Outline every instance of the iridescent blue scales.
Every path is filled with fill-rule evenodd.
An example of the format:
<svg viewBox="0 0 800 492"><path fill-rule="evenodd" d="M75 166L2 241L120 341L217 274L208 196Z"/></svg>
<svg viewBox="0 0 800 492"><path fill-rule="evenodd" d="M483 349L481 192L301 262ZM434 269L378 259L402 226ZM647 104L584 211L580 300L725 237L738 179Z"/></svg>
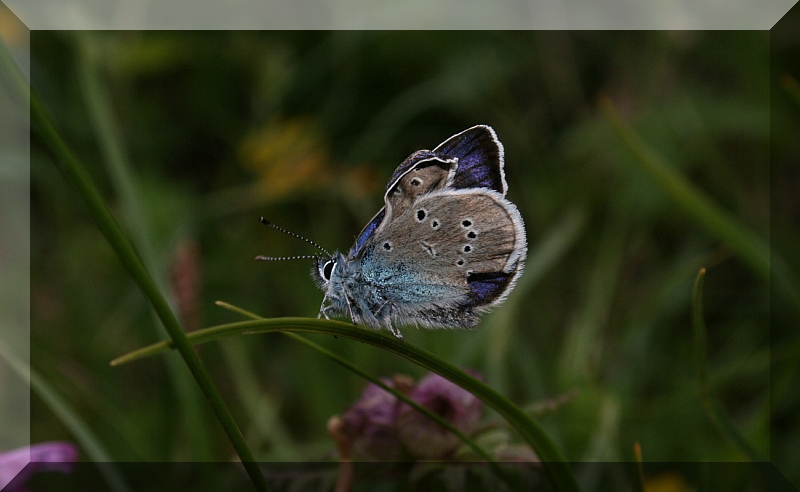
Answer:
<svg viewBox="0 0 800 492"><path fill-rule="evenodd" d="M387 185L384 197L385 205L366 226L346 256L338 252L316 260L311 274L325 294L319 316L348 316L356 324L389 329L397 338L402 338L398 325L415 325L431 328L474 328L478 323L480 314L504 301L522 272L527 249L526 235L522 219L515 205L506 199L503 148L492 128L480 124L450 138L431 151L419 151L412 154L395 170Z"/></svg>

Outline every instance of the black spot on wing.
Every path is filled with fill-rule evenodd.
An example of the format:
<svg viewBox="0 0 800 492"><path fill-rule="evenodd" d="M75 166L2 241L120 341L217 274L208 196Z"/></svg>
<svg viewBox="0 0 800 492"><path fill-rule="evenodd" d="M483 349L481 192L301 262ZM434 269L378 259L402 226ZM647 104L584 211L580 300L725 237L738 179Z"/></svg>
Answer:
<svg viewBox="0 0 800 492"><path fill-rule="evenodd" d="M388 191L391 186L402 176L410 171L422 161L437 157L437 155L430 151L422 150L413 153L400 164L388 181L386 189Z"/></svg>

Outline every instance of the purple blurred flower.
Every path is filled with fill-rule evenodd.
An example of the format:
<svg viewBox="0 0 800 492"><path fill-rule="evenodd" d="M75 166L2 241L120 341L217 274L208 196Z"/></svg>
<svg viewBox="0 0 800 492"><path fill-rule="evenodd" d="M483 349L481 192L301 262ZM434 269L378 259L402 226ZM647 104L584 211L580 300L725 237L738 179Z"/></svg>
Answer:
<svg viewBox="0 0 800 492"><path fill-rule="evenodd" d="M337 443L341 460L376 461L392 461L438 459L449 459L461 443L460 439L446 429L376 385L370 383L357 401L340 416L332 417L328 424L328 430ZM406 395L411 399L439 416L468 436L476 429L482 412L482 402L464 389L436 374L429 374L416 385L407 376L395 376L393 380L383 379L384 383ZM479 377L476 373L470 371L474 376Z"/></svg>
<svg viewBox="0 0 800 492"><path fill-rule="evenodd" d="M411 390L409 397L413 400L441 417L463 433L468 435L476 429L482 410L482 402L472 394L437 374L429 374ZM402 404L398 410L396 424L399 437L412 456L423 459L443 459L452 454L460 444L460 439L446 429L406 404Z"/></svg>
<svg viewBox="0 0 800 492"><path fill-rule="evenodd" d="M25 482L35 473L41 471L58 471L64 473L70 472L78 458L78 449L74 444L67 442L46 442L6 452L0 454L0 490L11 492L23 492Z"/></svg>
<svg viewBox="0 0 800 492"><path fill-rule="evenodd" d="M353 458L360 461L399 461L402 457L402 445L398 438L395 422L399 402L394 396L374 384L368 384L358 401L346 410L338 420L333 420L328 429L339 444L340 452L345 459ZM382 380L386 385L405 392L412 382L405 377L397 377L393 380Z"/></svg>

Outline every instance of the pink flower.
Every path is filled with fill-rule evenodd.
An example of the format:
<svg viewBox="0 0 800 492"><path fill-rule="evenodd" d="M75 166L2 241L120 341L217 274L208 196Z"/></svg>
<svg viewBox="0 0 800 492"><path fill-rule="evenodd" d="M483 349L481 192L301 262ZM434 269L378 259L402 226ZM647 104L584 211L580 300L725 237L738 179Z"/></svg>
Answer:
<svg viewBox="0 0 800 492"><path fill-rule="evenodd" d="M358 400L340 416L332 417L328 424L328 430L336 442L341 460L376 461L435 460L449 459L462 441L448 430L378 386L369 383ZM407 376L397 376L392 380L383 380L385 384L408 396L412 400L436 414L466 435L470 435L477 427L482 411L482 402L467 391L436 374L430 374L416 384Z"/></svg>
<svg viewBox="0 0 800 492"><path fill-rule="evenodd" d="M374 384L368 384L358 401L342 414L336 430L340 436L336 439L343 443L346 449L340 450L360 461L397 461L401 459L402 445L398 438L395 424L398 402L397 398ZM399 389L406 384L405 379L396 378L395 381L384 379L384 383L393 388Z"/></svg>
<svg viewBox="0 0 800 492"><path fill-rule="evenodd" d="M482 412L482 402L472 394L437 374L429 374L410 391L409 398L441 417L466 435L470 435L476 428ZM457 449L461 441L448 430L406 404L402 404L398 410L396 424L399 437L411 455L420 459L446 459Z"/></svg>
<svg viewBox="0 0 800 492"><path fill-rule="evenodd" d="M74 463L78 460L78 449L74 444L67 442L47 442L0 453L0 490L7 492L25 492L24 484L33 474L39 471L58 471L64 473L71 471Z"/></svg>

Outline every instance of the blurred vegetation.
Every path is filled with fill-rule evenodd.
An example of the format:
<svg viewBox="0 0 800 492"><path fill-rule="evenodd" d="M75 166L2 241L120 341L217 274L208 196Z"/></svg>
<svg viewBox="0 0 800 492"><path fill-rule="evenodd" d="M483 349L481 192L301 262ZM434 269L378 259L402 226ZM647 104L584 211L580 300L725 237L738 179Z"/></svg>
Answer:
<svg viewBox="0 0 800 492"><path fill-rule="evenodd" d="M539 419L572 462L633 461L634 442L640 443L645 462L746 461L748 456L708 420L695 367L692 321L692 285L700 267L707 268L703 292L708 384L728 419L751 446L799 484L800 436L797 415L798 306L792 272L798 272L798 144L800 55L798 33L776 32L685 32L31 32L31 83L53 113L74 152L87 165L162 288L169 294L187 330L240 320L213 303L222 299L265 317L316 316L322 296L308 276L310 261L255 263L253 257L314 254L311 246L258 224L261 215L330 249L345 250L380 206L384 182L404 157L475 124L493 125L505 147L509 196L525 218L529 240L528 268L514 294L473 332L404 330L405 339L458 365L480 370L488 384L524 407L562 399ZM115 461L231 460L232 448L175 353L112 369L110 359L167 336L36 135L32 137L31 365L85 423ZM259 335L204 345L198 349L258 459L266 461L322 461L334 458L325 422L358 398L365 381L286 337ZM623 121L676 172L731 217L757 243L771 241L773 285L671 196L645 169L597 105L606 97ZM312 339L375 376L424 375L421 369L373 348L328 336ZM72 438L57 412L34 396L31 441ZM578 477L588 491L610 479L586 469ZM656 474L652 479L681 484L657 490L689 490L685 477ZM744 478L729 474L725 483L736 491ZM777 267L788 280L787 287L775 284Z"/></svg>

